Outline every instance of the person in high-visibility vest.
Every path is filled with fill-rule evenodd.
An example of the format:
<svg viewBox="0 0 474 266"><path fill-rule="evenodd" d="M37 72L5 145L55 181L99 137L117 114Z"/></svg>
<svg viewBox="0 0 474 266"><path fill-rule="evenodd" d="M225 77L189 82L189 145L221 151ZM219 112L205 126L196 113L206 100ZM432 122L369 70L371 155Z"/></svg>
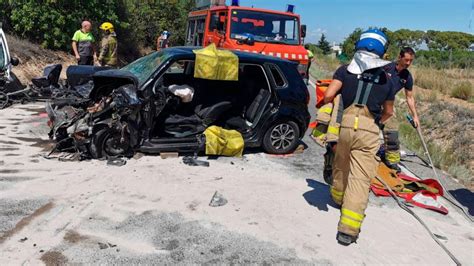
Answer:
<svg viewBox="0 0 474 266"><path fill-rule="evenodd" d="M416 106L413 87L414 83L411 73L407 70L412 63L415 57L415 51L409 47L403 47L400 52L398 59L385 67L387 74L392 82L396 92L404 89L406 99L408 107L411 113L416 127L420 126ZM399 172L402 171L398 165L400 162L400 147L398 125L394 119L390 119L385 125L383 132L384 134L384 161L387 166Z"/></svg>
<svg viewBox="0 0 474 266"><path fill-rule="evenodd" d="M77 61L78 65L94 65L94 58L96 57L96 53L94 45L95 45L95 39L91 31L92 26L91 22L86 20L81 23L81 29L75 32L72 38L72 47L75 57Z"/></svg>
<svg viewBox="0 0 474 266"><path fill-rule="evenodd" d="M314 53L310 50L310 46L307 44L304 46L308 54L308 65L306 73L307 83L309 83L310 75L310 69L312 61L314 57Z"/></svg>
<svg viewBox="0 0 474 266"><path fill-rule="evenodd" d="M338 226L337 241L343 245L349 245L357 240L365 215L365 210L367 206L371 179L375 177L378 163L375 156L379 148L379 138L380 126L393 115L393 105L395 94L393 87L384 70L383 66L391 62L380 59L386 50L388 39L384 33L376 29L364 31L356 44L356 52L353 59L349 65L341 66L335 73L332 81L325 93L324 103L332 102L339 93L343 103L343 112L338 142L335 153L333 169L333 182L330 188L330 193L335 203L341 206L341 214Z"/></svg>

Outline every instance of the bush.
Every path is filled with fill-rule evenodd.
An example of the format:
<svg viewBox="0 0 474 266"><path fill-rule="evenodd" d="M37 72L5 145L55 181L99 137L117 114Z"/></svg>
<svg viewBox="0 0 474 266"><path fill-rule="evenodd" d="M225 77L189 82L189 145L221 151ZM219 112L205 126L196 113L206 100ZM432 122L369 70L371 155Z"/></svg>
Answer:
<svg viewBox="0 0 474 266"><path fill-rule="evenodd" d="M71 39L75 31L79 29L81 21L85 19L90 20L93 24L93 35L99 40L98 26L103 22L107 21L114 24L119 41L119 52L128 62L139 55L138 51L142 46L156 48L156 40L162 30L166 29L172 33L170 41L173 46L184 44L184 32L186 28L187 15L194 5L194 0L176 0L154 1L150 0L140 1L112 0L97 0L81 1L59 0L40 1L26 0L24 1L0 1L0 22L4 23L3 28L9 32L40 44L45 48L58 50L71 51Z"/></svg>
<svg viewBox="0 0 474 266"><path fill-rule="evenodd" d="M451 92L451 96L457 98L465 100L469 100L472 96L472 86L470 82L468 81L465 81L458 83L455 87Z"/></svg>

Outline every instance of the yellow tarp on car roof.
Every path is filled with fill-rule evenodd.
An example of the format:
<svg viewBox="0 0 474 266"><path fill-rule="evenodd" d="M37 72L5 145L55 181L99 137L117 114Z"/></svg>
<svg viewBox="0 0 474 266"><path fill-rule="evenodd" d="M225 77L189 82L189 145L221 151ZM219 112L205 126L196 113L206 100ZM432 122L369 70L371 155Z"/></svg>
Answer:
<svg viewBox="0 0 474 266"><path fill-rule="evenodd" d="M204 48L197 50L192 50L196 55L195 67L194 72L194 77L197 78L212 80L237 81L238 79L239 60L237 56L230 51L226 50L218 50L214 43Z"/></svg>

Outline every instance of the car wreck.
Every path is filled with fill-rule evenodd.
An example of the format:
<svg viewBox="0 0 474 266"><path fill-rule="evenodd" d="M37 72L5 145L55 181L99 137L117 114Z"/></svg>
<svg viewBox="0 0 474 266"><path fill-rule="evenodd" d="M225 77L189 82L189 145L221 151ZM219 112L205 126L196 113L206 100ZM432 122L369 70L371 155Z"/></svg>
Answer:
<svg viewBox="0 0 474 266"><path fill-rule="evenodd" d="M91 90L83 97L88 100L75 103L64 101L49 101L46 108L50 119L49 124L51 128L50 137L56 141L56 151L80 152L82 158L96 158L126 156L131 156L138 151L145 153L177 152L182 153L197 153L206 151L206 137L204 132L212 126L238 132L242 137L245 148L260 147L267 153L280 154L290 153L296 148L308 127L310 116L307 107L309 96L308 90L297 70L297 65L289 61L261 55L242 52L234 52L235 59L236 79L225 77L218 79L204 78L198 74L211 66L198 59L197 47L175 47L152 53L135 61L119 70L109 70L99 71L93 74ZM211 71L223 66L213 66Z"/></svg>

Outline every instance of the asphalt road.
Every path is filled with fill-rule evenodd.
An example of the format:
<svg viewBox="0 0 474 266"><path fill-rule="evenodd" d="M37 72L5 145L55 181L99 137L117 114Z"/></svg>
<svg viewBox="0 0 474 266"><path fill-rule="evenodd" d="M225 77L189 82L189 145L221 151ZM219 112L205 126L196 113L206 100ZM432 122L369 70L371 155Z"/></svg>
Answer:
<svg viewBox="0 0 474 266"><path fill-rule="evenodd" d="M339 211L330 199L328 189L322 178L323 149L306 136L303 140L307 148L303 153L286 156L274 156L253 152L241 158L221 158L210 160L210 168L183 165L181 158L163 159L156 156L136 156L121 167L109 166L103 161L64 162L42 158L48 150L46 119L40 104L16 105L0 112L0 264L77 263L92 264L188 264L192 263L227 264L392 264L453 264L450 259L413 218L398 208L392 199L371 197L361 236L357 244L345 248L337 244L335 238ZM444 244L466 265L473 265L474 236L471 224L453 207L441 200L450 212L447 216L419 208L413 208L436 233L446 238ZM460 199L472 212L472 193L449 178L444 177L443 181ZM430 169L415 161L406 164L416 173L424 177L430 177ZM212 197L217 190L228 203L218 207L209 206ZM311 113L315 113L313 101L310 106ZM309 90L314 97L314 86Z"/></svg>

